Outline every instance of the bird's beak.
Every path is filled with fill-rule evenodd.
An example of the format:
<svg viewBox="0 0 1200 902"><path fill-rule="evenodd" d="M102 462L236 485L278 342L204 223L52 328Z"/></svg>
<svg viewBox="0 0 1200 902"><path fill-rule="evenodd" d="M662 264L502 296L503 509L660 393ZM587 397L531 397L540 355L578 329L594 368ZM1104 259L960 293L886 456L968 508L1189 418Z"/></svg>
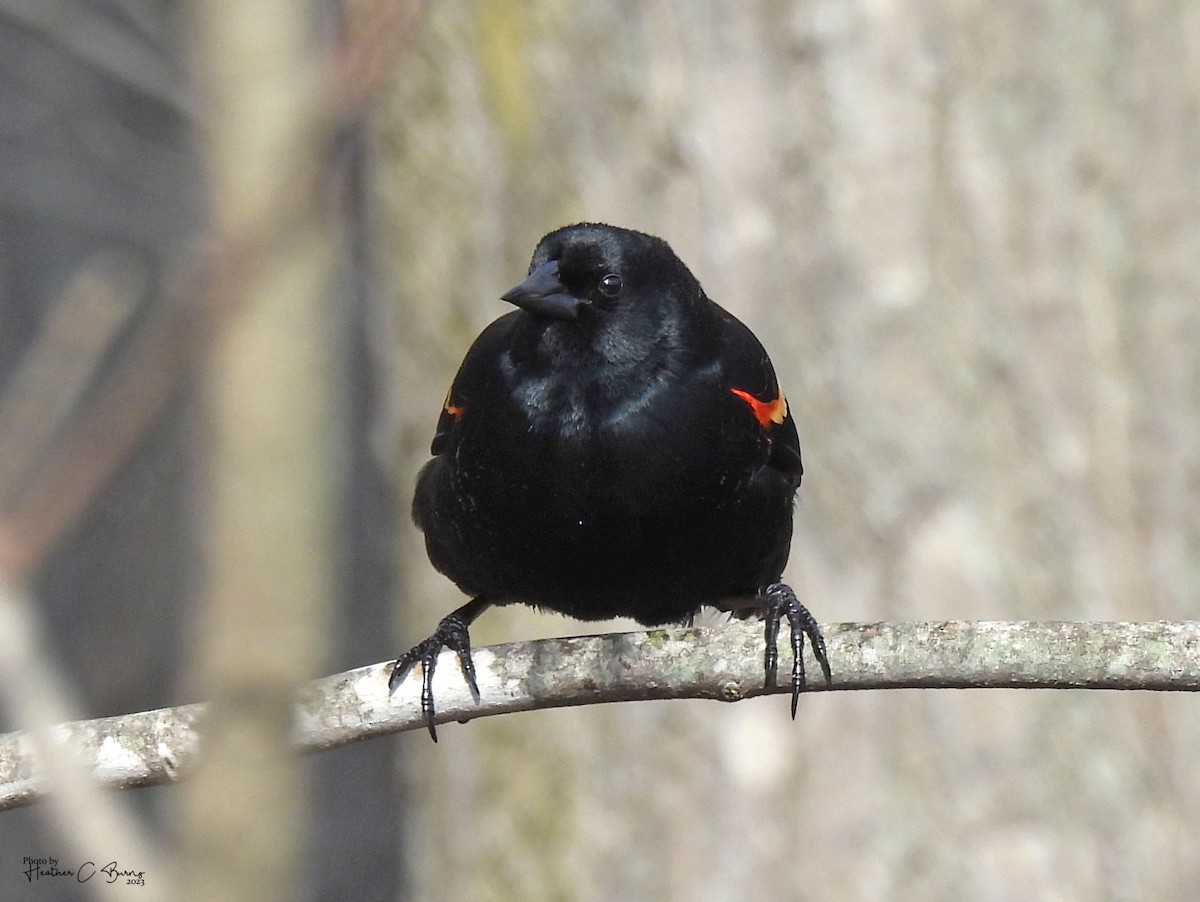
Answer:
<svg viewBox="0 0 1200 902"><path fill-rule="evenodd" d="M537 315L559 320L574 321L578 319L580 310L588 302L571 294L558 277L559 266L558 261L551 260L532 271L524 282L502 295L502 299Z"/></svg>

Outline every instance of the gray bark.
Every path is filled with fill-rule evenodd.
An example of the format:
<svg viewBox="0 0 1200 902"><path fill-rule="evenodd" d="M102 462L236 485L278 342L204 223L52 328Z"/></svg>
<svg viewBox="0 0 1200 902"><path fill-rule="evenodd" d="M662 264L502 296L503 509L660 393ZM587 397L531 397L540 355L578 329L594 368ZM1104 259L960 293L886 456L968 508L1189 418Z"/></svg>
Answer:
<svg viewBox="0 0 1200 902"><path fill-rule="evenodd" d="M1099 689L1200 691L1200 622L947 622L836 624L825 628L834 681L830 688L812 677L816 663L808 659L809 691L923 688ZM790 691L784 678L774 687L763 686L761 625L736 622L717 628L678 628L515 643L475 649L474 658L482 698L474 703L452 653L444 651L434 675L439 723L549 708L659 699L709 699L730 702ZM85 760L94 779L107 787L123 789L177 782L199 758L198 727L206 706L195 704L63 725L57 729L62 739ZM293 737L299 751L320 751L379 736L424 728L420 705L421 671L417 667L392 695L387 690L390 661L316 680L300 693ZM0 810L30 804L52 791L27 734L18 732L0 737ZM781 664L791 666L786 651Z"/></svg>

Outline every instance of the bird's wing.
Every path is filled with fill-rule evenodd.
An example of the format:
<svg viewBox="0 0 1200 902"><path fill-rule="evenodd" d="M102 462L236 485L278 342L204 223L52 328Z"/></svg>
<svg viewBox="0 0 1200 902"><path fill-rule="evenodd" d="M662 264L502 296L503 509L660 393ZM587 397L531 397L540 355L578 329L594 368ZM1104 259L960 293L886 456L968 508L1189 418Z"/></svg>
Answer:
<svg viewBox="0 0 1200 902"><path fill-rule="evenodd" d="M768 465L784 473L799 485L803 472L798 434L785 394L779 384L769 356L753 332L736 318L720 309L723 318L721 346L719 355L724 375L724 385L745 411L747 422L761 429L771 447Z"/></svg>
<svg viewBox="0 0 1200 902"><path fill-rule="evenodd" d="M476 404L486 403L486 396L500 381L500 359L509 342L509 333L516 314L510 313L492 322L476 339L468 351L446 395L431 444L430 453L435 456L448 452L456 427Z"/></svg>

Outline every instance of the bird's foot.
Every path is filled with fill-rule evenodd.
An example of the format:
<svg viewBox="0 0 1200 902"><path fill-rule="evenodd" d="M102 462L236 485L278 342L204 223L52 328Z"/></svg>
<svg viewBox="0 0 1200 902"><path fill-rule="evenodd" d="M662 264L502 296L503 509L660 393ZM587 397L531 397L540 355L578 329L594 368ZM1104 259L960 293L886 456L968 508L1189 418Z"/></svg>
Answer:
<svg viewBox="0 0 1200 902"><path fill-rule="evenodd" d="M476 599L442 619L431 636L416 645L396 660L389 681L389 691L394 691L418 662L422 665L423 675L421 698L421 709L425 724L433 741L437 741L433 687L433 678L439 655L443 647L456 652L465 679L475 702L481 702L471 650L469 625L487 605L480 599Z"/></svg>
<svg viewBox="0 0 1200 902"><path fill-rule="evenodd" d="M803 637L807 634L814 655L824 675L826 686L831 685L831 670L828 662L824 637L817 622L805 606L800 602L792 589L784 583L775 583L764 588L760 594L764 601L765 636L765 688L776 686L778 660L777 641L781 620L785 616L790 628L790 642L793 655L791 714L794 720L797 711L799 695L806 683L806 678L803 657Z"/></svg>

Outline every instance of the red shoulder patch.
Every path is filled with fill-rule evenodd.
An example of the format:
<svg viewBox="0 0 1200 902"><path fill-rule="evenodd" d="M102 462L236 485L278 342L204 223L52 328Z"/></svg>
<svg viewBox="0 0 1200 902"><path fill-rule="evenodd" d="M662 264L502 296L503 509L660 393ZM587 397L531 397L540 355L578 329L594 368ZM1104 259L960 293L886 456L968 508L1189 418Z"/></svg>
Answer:
<svg viewBox="0 0 1200 902"><path fill-rule="evenodd" d="M452 402L452 389L447 394L444 403L444 411L456 420L462 416L466 410L466 405L457 405Z"/></svg>
<svg viewBox="0 0 1200 902"><path fill-rule="evenodd" d="M763 429L768 431L773 425L781 425L785 420L788 414L788 410L786 398L781 390L776 398L770 401L761 401L748 392L733 387L730 392L746 403Z"/></svg>

